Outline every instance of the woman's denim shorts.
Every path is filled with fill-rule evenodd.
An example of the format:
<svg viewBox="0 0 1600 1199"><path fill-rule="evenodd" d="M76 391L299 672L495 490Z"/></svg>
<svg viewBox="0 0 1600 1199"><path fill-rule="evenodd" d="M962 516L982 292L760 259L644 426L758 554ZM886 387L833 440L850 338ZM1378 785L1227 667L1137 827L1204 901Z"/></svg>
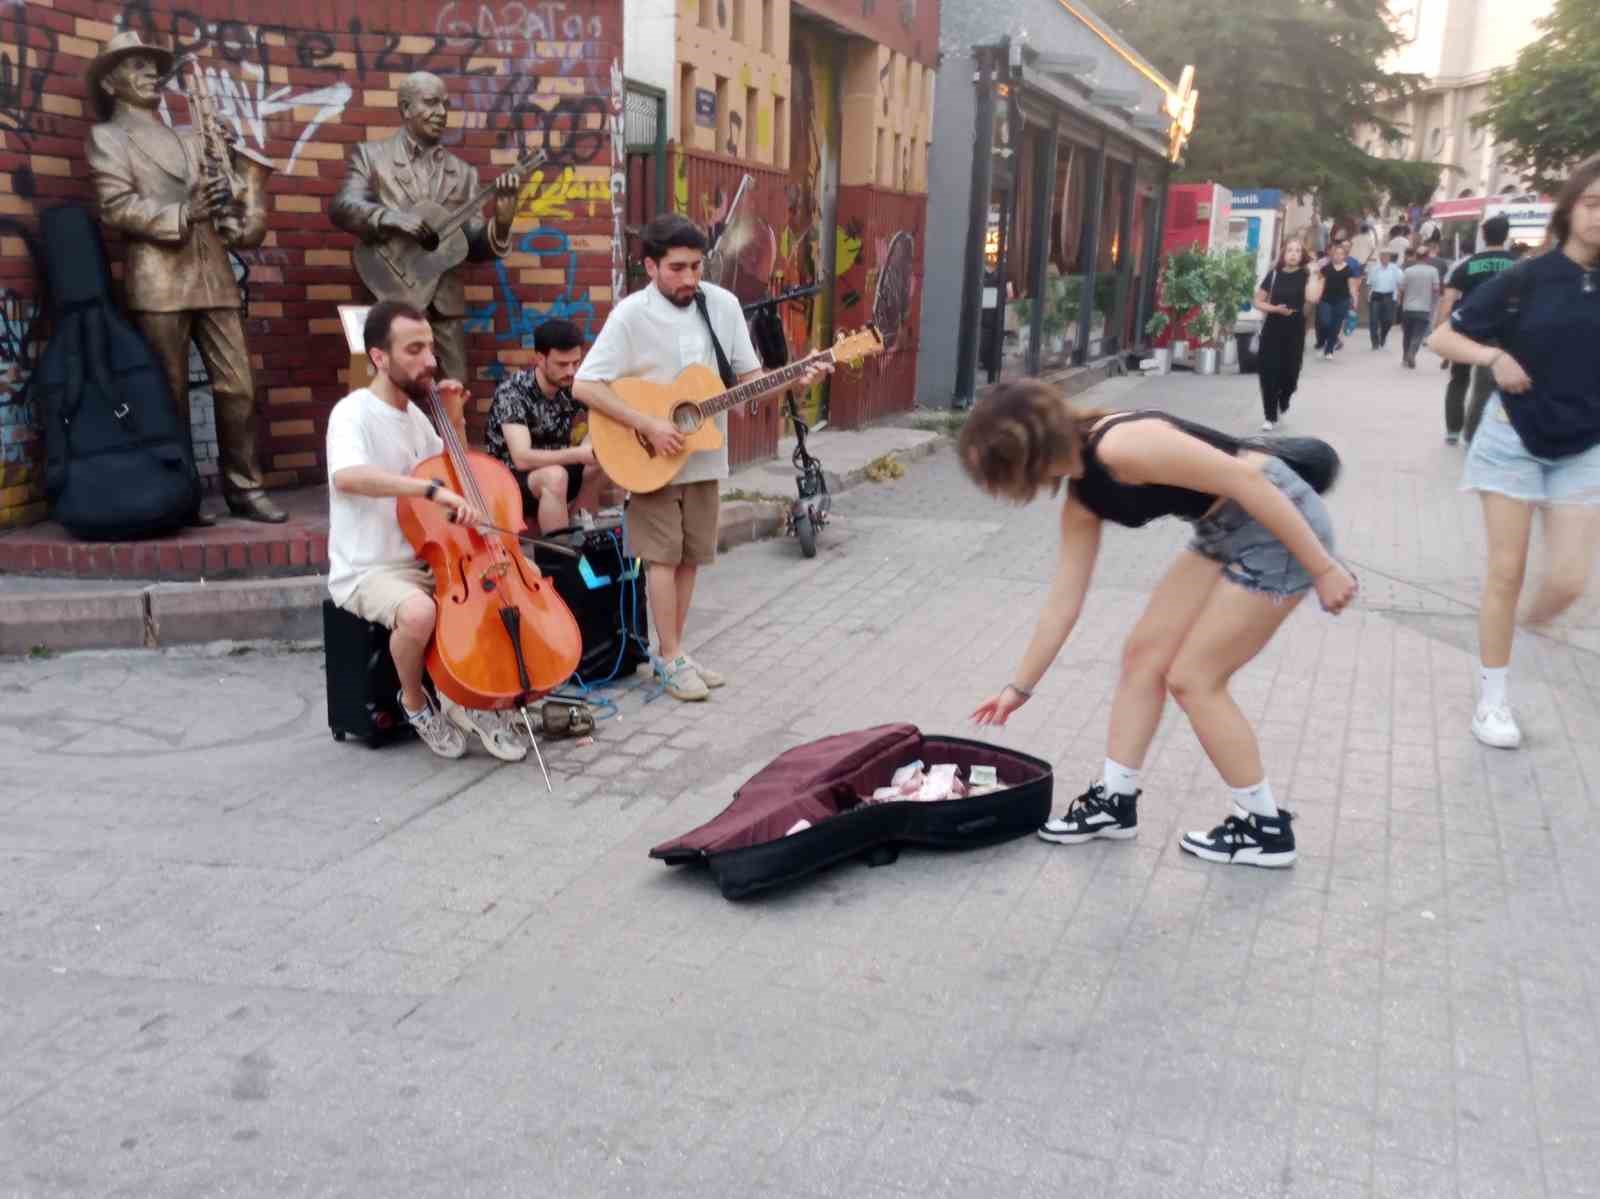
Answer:
<svg viewBox="0 0 1600 1199"><path fill-rule="evenodd" d="M1475 434L1464 465L1461 490L1499 493L1530 504L1600 504L1600 445L1571 456L1552 459L1531 454L1507 417L1498 391L1492 397Z"/></svg>
<svg viewBox="0 0 1600 1199"><path fill-rule="evenodd" d="M1187 548L1222 565L1222 577L1244 588L1282 599L1297 597L1313 587L1313 579L1291 552L1237 502L1230 499L1213 514L1194 523L1195 536ZM1335 546L1331 517L1320 496L1283 461L1270 457L1262 466L1263 472L1296 507L1331 555Z"/></svg>

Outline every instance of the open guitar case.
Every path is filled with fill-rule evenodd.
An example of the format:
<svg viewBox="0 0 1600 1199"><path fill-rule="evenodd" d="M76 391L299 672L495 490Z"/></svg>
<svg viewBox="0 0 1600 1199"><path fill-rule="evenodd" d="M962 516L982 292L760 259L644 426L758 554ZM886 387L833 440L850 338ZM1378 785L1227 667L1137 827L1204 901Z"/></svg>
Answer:
<svg viewBox="0 0 1600 1199"><path fill-rule="evenodd" d="M901 848L964 849L994 844L1032 833L1050 816L1054 778L1050 764L1030 755L963 738L924 735L911 724L891 724L823 738L788 750L745 782L722 813L694 830L654 847L649 855L670 865L705 863L726 899L735 899L802 879L846 859L860 858L875 866L895 862ZM896 769L918 759L927 764L956 763L965 777L974 765L995 767L1003 789L956 800L864 802L876 788L888 786ZM812 827L788 833L802 819Z"/></svg>

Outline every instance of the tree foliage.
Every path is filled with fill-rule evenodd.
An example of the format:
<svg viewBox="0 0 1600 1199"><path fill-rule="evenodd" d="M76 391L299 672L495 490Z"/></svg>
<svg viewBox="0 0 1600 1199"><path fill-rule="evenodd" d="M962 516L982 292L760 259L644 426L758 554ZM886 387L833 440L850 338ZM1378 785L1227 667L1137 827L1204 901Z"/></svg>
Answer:
<svg viewBox="0 0 1600 1199"><path fill-rule="evenodd" d="M1558 0L1550 15L1535 22L1544 36L1522 49L1513 68L1498 73L1490 82L1489 105L1477 123L1489 125L1502 149L1502 163L1519 174L1533 178L1539 188L1552 191L1578 161L1600 151L1600 24L1595 18L1594 0Z"/></svg>
<svg viewBox="0 0 1600 1199"><path fill-rule="evenodd" d="M1399 141L1406 133L1381 114L1378 104L1416 88L1420 80L1386 72L1380 64L1402 41L1388 23L1386 0L1107 0L1102 9L1107 20L1139 51L1174 79L1186 64L1194 64L1200 103L1180 178L1214 180L1235 187L1278 187L1295 194L1316 193L1322 212L1353 215L1374 209L1384 196L1399 204L1427 200L1437 184L1441 165L1382 158L1366 153L1353 139L1358 127L1375 127L1386 141Z"/></svg>

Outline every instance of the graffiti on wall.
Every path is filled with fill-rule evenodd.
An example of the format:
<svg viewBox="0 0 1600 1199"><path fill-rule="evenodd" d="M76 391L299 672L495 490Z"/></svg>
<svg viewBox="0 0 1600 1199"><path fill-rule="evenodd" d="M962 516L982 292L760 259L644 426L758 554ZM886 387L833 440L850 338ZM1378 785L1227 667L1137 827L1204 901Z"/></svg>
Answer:
<svg viewBox="0 0 1600 1199"><path fill-rule="evenodd" d="M511 54L521 43L538 42L598 40L604 37L604 25L600 15L574 12L564 0L537 0L533 4L513 0L499 4L473 0L449 0L440 9L435 25L435 35L445 38L453 45L475 40L501 54Z"/></svg>
<svg viewBox="0 0 1600 1199"><path fill-rule="evenodd" d="M612 223L611 252L611 298L614 303L625 295L627 288L626 236L624 222L626 203L625 85L619 62L613 57L610 70L610 95L611 171L609 183Z"/></svg>
<svg viewBox="0 0 1600 1199"><path fill-rule="evenodd" d="M0 287L0 484L9 484L25 479L38 443L38 426L27 385L37 362L40 307L36 301L5 287ZM23 240L30 258L37 262L38 254L32 231L18 219L0 216L0 236L13 237Z"/></svg>
<svg viewBox="0 0 1600 1199"><path fill-rule="evenodd" d="M26 0L0 0L0 134L13 139L24 155L31 153L35 138L56 132L55 122L44 107L45 87L55 65L59 42L54 30L30 21ZM26 199L36 196L37 186L31 167L25 161L10 172L13 193Z"/></svg>
<svg viewBox="0 0 1600 1199"><path fill-rule="evenodd" d="M557 296L543 305L521 299L503 260L492 263L496 278L493 297L479 306L468 305L464 326L468 333L492 333L499 344L507 348L533 348L535 330L547 319L566 319L578 325L587 341L592 341L598 332L595 307L587 292L577 282L580 253L572 247L569 235L559 228L542 227L520 235L512 250L517 254L538 256L542 262L558 265L563 272L563 283ZM505 371L498 361L489 368L490 377L499 379Z"/></svg>
<svg viewBox="0 0 1600 1199"><path fill-rule="evenodd" d="M445 3L426 48L410 50L415 38L350 18L346 28L353 51L341 52L332 33L233 19L210 21L183 8L157 18L149 0L126 0L117 25L166 42L179 54L210 54L204 73L222 115L245 141L265 150L269 121L305 115L288 138L293 144L286 166L291 167L319 127L339 119L355 94L348 79L387 86L393 77L419 71L466 79L466 91L458 99L469 115L469 127L495 130L499 146L525 147L536 136L549 149L555 166L590 163L606 150L608 106L597 94L575 96L550 89L547 76L522 68L539 62L538 49L556 38L568 57L557 57L563 76L587 62L593 39L605 35L601 16L576 12L560 0L531 3L477 4ZM324 75L315 87L270 84L271 49L287 46L299 70ZM478 56L510 55L512 69L502 72ZM458 143L465 131L455 130L446 139Z"/></svg>
<svg viewBox="0 0 1600 1199"><path fill-rule="evenodd" d="M319 126L337 120L343 113L353 94L349 85L342 81L296 94L290 86L280 86L268 92L265 77L256 63L244 62L236 66L237 76L226 67L207 65L201 73L219 118L232 126L242 145L254 143L255 148L265 152L268 138L267 122L286 113L296 115L305 110L310 116L300 126L283 169L290 170ZM169 126L174 124L167 99L164 95L160 113ZM169 84L170 92L181 93L183 88L176 79Z"/></svg>

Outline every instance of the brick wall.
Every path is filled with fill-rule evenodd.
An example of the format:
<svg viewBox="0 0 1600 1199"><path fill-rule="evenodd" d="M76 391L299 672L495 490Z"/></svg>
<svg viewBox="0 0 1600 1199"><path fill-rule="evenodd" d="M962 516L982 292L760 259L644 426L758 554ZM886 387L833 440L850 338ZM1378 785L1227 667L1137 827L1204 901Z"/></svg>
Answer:
<svg viewBox="0 0 1600 1199"><path fill-rule="evenodd" d="M335 306L367 299L351 264L352 237L332 227L325 214L352 144L387 135L400 127L394 87L412 69L430 70L446 79L454 106L447 142L487 180L530 148L545 146L553 161L524 187L512 256L469 269L469 352L479 421L500 373L528 362L533 331L542 320L561 315L597 334L621 272L612 234L624 198L611 184L622 135L612 100L620 90L621 0L282 0L270 6L234 0L136 0L122 4L74 0L0 0L0 526L43 518L38 415L23 398L29 367L48 331L36 308L40 287L26 247L40 210L61 200L93 201L81 148L91 120L82 77L89 62L117 28L130 28L202 58L219 110L246 144L275 160L266 243L241 255L248 268L247 333L253 355L268 483L275 488L323 480L322 441L329 409L349 388L343 376L348 359ZM209 397L203 390L195 402L204 471ZM187 106L174 90L165 109L173 125L187 125Z"/></svg>

